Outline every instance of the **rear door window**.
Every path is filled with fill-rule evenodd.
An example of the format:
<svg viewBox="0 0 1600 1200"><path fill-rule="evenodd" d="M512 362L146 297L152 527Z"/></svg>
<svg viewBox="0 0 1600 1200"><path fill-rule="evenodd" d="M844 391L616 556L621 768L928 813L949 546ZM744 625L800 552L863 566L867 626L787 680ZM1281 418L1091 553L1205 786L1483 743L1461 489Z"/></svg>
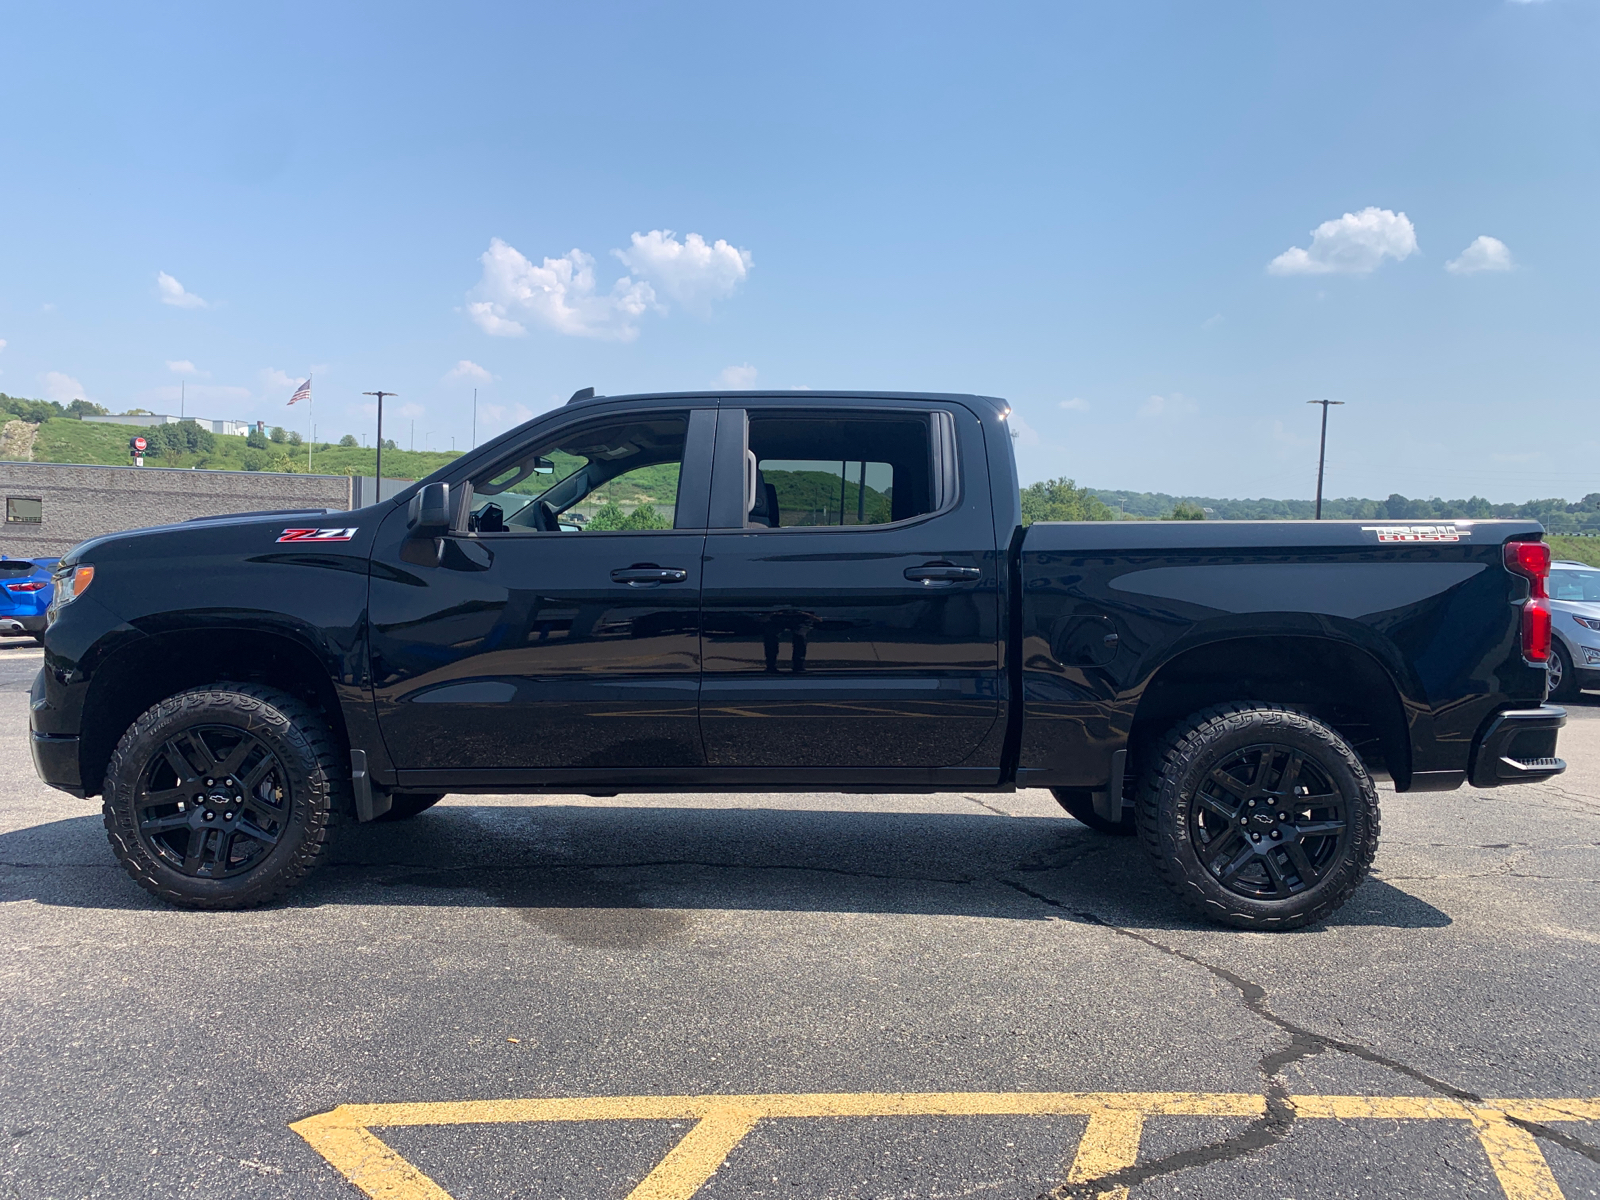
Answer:
<svg viewBox="0 0 1600 1200"><path fill-rule="evenodd" d="M884 525L938 511L947 499L954 468L943 463L941 451L950 441L937 422L945 414L835 413L760 413L749 413L747 468L748 525L772 528L810 528Z"/></svg>

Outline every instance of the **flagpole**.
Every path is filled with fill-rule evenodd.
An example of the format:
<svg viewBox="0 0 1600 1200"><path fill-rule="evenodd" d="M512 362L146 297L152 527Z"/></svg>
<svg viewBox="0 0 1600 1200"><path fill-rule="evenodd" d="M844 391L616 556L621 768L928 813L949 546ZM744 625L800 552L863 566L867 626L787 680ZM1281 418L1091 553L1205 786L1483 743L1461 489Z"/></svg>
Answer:
<svg viewBox="0 0 1600 1200"><path fill-rule="evenodd" d="M312 454L314 438L314 396L310 386L314 376L309 374L307 382L308 388L307 394L308 406L308 438L307 442L308 454L308 474L312 473Z"/></svg>

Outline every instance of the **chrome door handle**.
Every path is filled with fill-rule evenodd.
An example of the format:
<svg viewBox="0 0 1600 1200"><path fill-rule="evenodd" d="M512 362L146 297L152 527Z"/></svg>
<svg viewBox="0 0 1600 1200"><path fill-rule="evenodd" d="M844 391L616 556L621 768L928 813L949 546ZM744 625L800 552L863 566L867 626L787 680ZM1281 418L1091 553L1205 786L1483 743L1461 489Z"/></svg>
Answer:
<svg viewBox="0 0 1600 1200"><path fill-rule="evenodd" d="M942 562L933 562L917 567L906 568L903 575L907 580L929 584L962 582L977 580L981 575L981 570L976 567L956 565Z"/></svg>
<svg viewBox="0 0 1600 1200"><path fill-rule="evenodd" d="M636 564L627 568L621 568L611 571L610 577L614 582L623 583L633 587L653 586L666 583L681 583L687 579L688 573L685 569L673 568L664 568L650 564Z"/></svg>

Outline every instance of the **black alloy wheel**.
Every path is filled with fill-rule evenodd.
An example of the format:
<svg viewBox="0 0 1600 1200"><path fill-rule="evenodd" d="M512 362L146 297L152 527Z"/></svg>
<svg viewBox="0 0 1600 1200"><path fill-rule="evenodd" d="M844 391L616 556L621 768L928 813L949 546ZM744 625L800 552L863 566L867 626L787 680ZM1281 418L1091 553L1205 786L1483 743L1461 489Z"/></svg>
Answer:
<svg viewBox="0 0 1600 1200"><path fill-rule="evenodd" d="M1264 743L1235 750L1218 763L1201 783L1189 813L1188 834L1199 858L1224 889L1249 899L1285 899L1316 885L1330 865L1339 859L1350 830L1344 817L1345 802L1324 771L1298 748L1278 743Z"/></svg>
<svg viewBox="0 0 1600 1200"><path fill-rule="evenodd" d="M1380 817L1375 786L1363 763L1339 733L1309 715L1275 705L1230 703L1194 715L1163 736L1140 783L1137 816L1141 837L1167 883L1188 904L1209 919L1242 928L1289 929L1324 920L1342 905L1366 877L1377 847Z"/></svg>
<svg viewBox="0 0 1600 1200"><path fill-rule="evenodd" d="M104 823L115 855L140 886L169 903L192 908L231 909L250 907L280 898L313 868L351 806L348 770L342 771L333 736L322 716L301 701L278 690L251 684L219 684L174 695L150 708L124 733L107 765L103 801Z"/></svg>
<svg viewBox="0 0 1600 1200"><path fill-rule="evenodd" d="M135 800L138 837L145 848L167 866L194 879L224 879L250 871L276 845L288 827L292 799L284 767L260 737L230 725L201 725L185 729L164 741L146 763Z"/></svg>

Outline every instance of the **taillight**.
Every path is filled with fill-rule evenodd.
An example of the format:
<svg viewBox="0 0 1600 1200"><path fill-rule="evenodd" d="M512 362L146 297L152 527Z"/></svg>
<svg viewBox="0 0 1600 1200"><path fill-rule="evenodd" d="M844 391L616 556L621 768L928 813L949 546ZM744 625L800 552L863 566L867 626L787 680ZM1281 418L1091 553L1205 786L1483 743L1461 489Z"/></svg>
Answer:
<svg viewBox="0 0 1600 1200"><path fill-rule="evenodd" d="M1511 541L1504 544L1504 562L1508 570L1530 581L1530 598L1523 606L1521 640L1524 657L1533 662L1546 662L1550 656L1551 636L1551 612L1546 602L1548 594L1546 586L1551 560L1550 547L1543 542Z"/></svg>
<svg viewBox="0 0 1600 1200"><path fill-rule="evenodd" d="M8 591L19 593L28 593L40 591L48 585L45 581L27 581L23 582L5 585Z"/></svg>

